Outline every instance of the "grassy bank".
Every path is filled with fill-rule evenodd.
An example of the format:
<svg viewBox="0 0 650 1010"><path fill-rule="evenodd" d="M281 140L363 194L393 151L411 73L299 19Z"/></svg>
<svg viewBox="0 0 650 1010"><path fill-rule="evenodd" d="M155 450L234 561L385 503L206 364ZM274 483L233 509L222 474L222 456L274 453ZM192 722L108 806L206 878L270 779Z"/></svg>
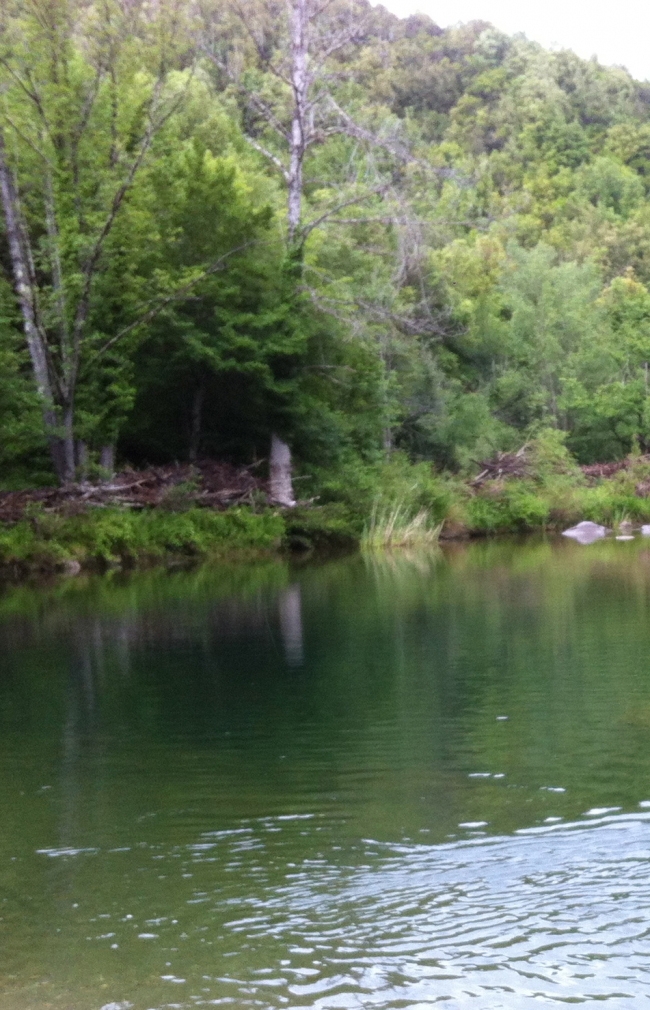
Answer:
<svg viewBox="0 0 650 1010"><path fill-rule="evenodd" d="M650 457L638 455L621 462L621 468L607 477L593 476L578 466L564 446L558 432L547 432L529 445L523 475L487 480L477 488L470 483L456 498L446 516L447 535L464 532L470 535L545 529L553 531L562 530L582 520L591 520L614 528L624 521L639 524L650 521Z"/></svg>
<svg viewBox="0 0 650 1010"><path fill-rule="evenodd" d="M478 464L471 475L436 474L428 463L412 464L397 453L390 461L367 468L349 467L333 477L324 476L317 490L324 505L311 511L311 524L315 525L320 514L325 534L331 518L367 549L404 545L423 546L435 540L543 530L560 531L586 518L613 528L624 522L639 524L650 521L650 457L638 455L621 462L616 472L608 473L616 467L603 467L608 476L596 476L579 466L564 445L562 433L548 429L530 441L516 461L515 471L486 479L477 478Z"/></svg>
<svg viewBox="0 0 650 1010"><path fill-rule="evenodd" d="M174 506L131 509L117 506L51 510L35 502L17 522L0 524L0 568L16 573L139 565L166 561L222 557L243 558L284 551L297 553L323 549L382 549L401 546L424 547L439 539L542 530L561 530L585 518L614 527L625 521L633 523L650 522L650 457L640 456L628 459L617 472L599 477L581 470L567 451L558 432L545 432L529 444L513 472L486 479L436 474L428 463L413 464L399 454L373 465L351 464L335 473L314 475L315 502L286 511L258 505L241 505L220 511L191 504L182 495Z"/></svg>
<svg viewBox="0 0 650 1010"><path fill-rule="evenodd" d="M126 567L173 558L182 559L232 555L253 556L278 550L285 535L285 524L280 514L270 511L257 514L244 507L219 512L198 508L176 513L160 509L129 511L116 508L92 509L77 515L48 514L37 510L17 523L0 529L0 566L19 572L30 570L48 571L119 565Z"/></svg>

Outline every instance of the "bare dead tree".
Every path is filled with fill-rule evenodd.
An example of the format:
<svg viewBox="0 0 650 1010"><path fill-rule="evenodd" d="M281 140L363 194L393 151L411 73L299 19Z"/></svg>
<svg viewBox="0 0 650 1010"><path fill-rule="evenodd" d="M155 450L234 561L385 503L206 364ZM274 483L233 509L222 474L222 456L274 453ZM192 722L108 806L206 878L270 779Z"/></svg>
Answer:
<svg viewBox="0 0 650 1010"><path fill-rule="evenodd" d="M342 4L334 0L285 0L284 7L272 0L242 6L236 1L227 6L237 16L241 35L253 48L259 68L274 80L279 97L274 102L252 86L232 52L224 51L222 26L211 11L204 16L200 48L242 99L250 124L245 130L247 140L285 180L287 199L287 237L289 249L300 250L309 234L352 206L370 202L390 189L391 181L377 173L373 184L354 187L354 192L346 192L310 220L304 221L305 161L311 150L335 136L348 136L355 145L388 153L395 162L402 164L411 157L399 126L389 135L381 136L356 122L351 114L342 107L332 92L332 61L340 51L361 46L368 28L369 7L351 3ZM271 458L276 461L274 478L283 489L277 500L294 501L291 486L291 458L288 446L273 432ZM269 24L277 35L276 44L269 46Z"/></svg>
<svg viewBox="0 0 650 1010"><path fill-rule="evenodd" d="M267 99L248 83L237 60L223 50L220 25L211 14L205 15L199 48L238 91L253 123L262 123L273 143L267 144L254 128L245 129L246 140L283 176L287 191L287 229L289 245L301 244L309 233L344 209L385 191L387 184L385 180L336 202L311 222L303 222L305 180L304 165L310 150L335 136L348 136L360 144L383 149L400 163L409 159L408 147L398 128L391 136L381 136L362 126L336 101L330 86L333 76L329 62L342 50L360 46L368 29L368 10L358 4L338 4L333 0L286 0L283 19L281 7L272 0L261 0L260 6L232 4L244 34L253 46L260 68L278 83L280 99L276 102ZM266 25L269 21L277 27L282 43L269 53Z"/></svg>

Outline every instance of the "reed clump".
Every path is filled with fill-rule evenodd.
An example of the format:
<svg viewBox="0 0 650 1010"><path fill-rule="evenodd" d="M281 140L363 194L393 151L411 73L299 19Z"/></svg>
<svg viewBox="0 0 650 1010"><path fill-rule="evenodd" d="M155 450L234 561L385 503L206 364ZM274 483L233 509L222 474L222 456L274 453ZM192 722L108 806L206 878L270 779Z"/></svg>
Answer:
<svg viewBox="0 0 650 1010"><path fill-rule="evenodd" d="M429 511L425 509L414 512L403 498L389 503L376 501L373 506L370 518L363 531L361 542L362 549L377 550L395 548L410 548L431 546L437 544L443 523L433 524Z"/></svg>

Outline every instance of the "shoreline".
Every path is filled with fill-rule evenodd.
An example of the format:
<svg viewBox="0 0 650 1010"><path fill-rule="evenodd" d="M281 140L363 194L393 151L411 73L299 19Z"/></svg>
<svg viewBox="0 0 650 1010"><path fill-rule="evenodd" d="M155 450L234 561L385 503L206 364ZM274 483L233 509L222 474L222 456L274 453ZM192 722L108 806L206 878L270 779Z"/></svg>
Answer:
<svg viewBox="0 0 650 1010"><path fill-rule="evenodd" d="M206 460L195 473L183 466L124 472L108 483L67 485L63 487L0 492L0 579L15 581L35 576L191 564L213 559L243 562L265 558L300 558L360 550L423 549L437 542L452 543L494 536L561 532L586 519L619 532L650 522L650 456L631 457L617 463L580 468L564 450L549 453L534 444L527 453L501 454L473 479L435 472L429 465L398 457L373 471L341 472L320 488L326 494L288 508L271 503L265 482L246 469Z"/></svg>
<svg viewBox="0 0 650 1010"><path fill-rule="evenodd" d="M156 509L127 513L116 510L91 510L76 516L28 517L10 526L0 524L0 583L18 583L36 577L61 577L121 571L143 570L160 566L179 569L213 561L243 564L264 560L303 560L355 553L362 550L362 532L353 524L318 509L252 511L244 506L217 512L199 508L173 514ZM494 538L547 534L558 537L572 521L567 515L560 519L534 525L517 521L511 524L468 526L450 517L449 522L443 522L438 541L441 547ZM378 549L387 552L412 549L431 550L432 543L416 543ZM639 498L639 505L646 509L649 503Z"/></svg>

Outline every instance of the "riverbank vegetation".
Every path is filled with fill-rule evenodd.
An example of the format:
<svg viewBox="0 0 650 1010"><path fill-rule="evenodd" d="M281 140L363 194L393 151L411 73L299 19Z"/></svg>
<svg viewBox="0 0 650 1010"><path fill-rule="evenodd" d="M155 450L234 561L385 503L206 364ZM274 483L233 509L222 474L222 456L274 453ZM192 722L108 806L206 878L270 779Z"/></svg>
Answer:
<svg viewBox="0 0 650 1010"><path fill-rule="evenodd" d="M444 31L423 15L400 19L362 0L339 2L248 0L245 13L233 0L157 4L32 0L8 6L0 31L0 488L35 491L26 512L6 518L0 534L0 562L112 560L287 545L299 551L320 544L430 537L442 523L442 536L559 526L586 517L607 523L650 519L646 453L650 448L650 87L625 72L504 35L482 21ZM197 466L210 457L265 479L273 433L292 448L297 509L278 510L268 493L229 502L191 500L197 487L184 487L164 505L87 500L85 508L49 508L35 489L108 484L127 467ZM488 463L516 452L526 445L525 469L476 481ZM590 464L629 459L629 464L606 478L588 474Z"/></svg>
<svg viewBox="0 0 650 1010"><path fill-rule="evenodd" d="M287 510L268 504L267 497L257 489L244 502L218 509L201 488L199 468L193 481L182 481L158 491L159 501L127 508L121 500L135 482L145 485L143 497L151 493L155 472L145 470L137 482L132 471L96 488L105 495L103 503L88 503L88 484L41 493L40 498L18 493L0 495L0 515L14 507L11 520L0 525L0 571L21 575L29 571L76 571L166 562L186 564L205 558L257 558L279 553L307 558L314 550L337 551L359 547L369 552L403 546L423 550L444 540L513 532L559 531L585 518L615 529L650 523L650 456L634 454L615 464L580 467L565 447L563 434L551 428L513 455L503 455L493 463L504 471L500 476L466 479L447 473L435 474L427 462L414 463L398 451L387 462L347 469L322 487L322 496ZM176 476L187 472L176 467Z"/></svg>

